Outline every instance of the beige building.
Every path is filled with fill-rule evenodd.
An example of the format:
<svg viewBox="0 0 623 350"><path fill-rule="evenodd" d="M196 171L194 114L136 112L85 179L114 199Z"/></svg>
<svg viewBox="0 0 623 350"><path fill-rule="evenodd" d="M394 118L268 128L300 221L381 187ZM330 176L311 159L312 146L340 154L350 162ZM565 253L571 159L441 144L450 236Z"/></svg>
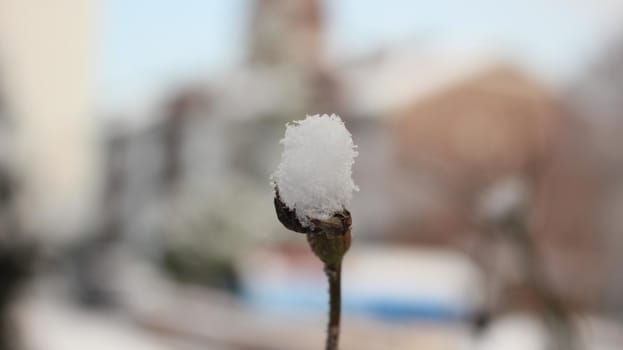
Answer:
<svg viewBox="0 0 623 350"><path fill-rule="evenodd" d="M45 232L47 238L84 231L93 207L97 186L97 157L95 151L93 107L94 80L95 2L78 0L64 0L49 2L14 0L2 0L0 4L0 71L9 117L14 121L16 146L13 158L22 190L21 207L25 225L32 232Z"/></svg>
<svg viewBox="0 0 623 350"><path fill-rule="evenodd" d="M487 188L504 179L517 178L526 184L529 191L525 220L536 247L543 257L543 267L548 285L575 304L595 304L603 276L599 273L603 262L598 250L599 236L595 235L596 221L594 206L598 193L597 179L590 167L590 152L586 148L588 139L582 132L582 125L565 110L561 99L537 82L511 67L497 65L397 111L393 118L392 129L397 144L396 163L399 168L394 193L400 209L399 219L389 234L416 243L452 245L473 253L477 261L496 259L493 252L473 251L474 242L485 238L477 238L483 232L477 210L479 200ZM500 257L498 267L513 259L507 254ZM504 276L513 276L511 271Z"/></svg>

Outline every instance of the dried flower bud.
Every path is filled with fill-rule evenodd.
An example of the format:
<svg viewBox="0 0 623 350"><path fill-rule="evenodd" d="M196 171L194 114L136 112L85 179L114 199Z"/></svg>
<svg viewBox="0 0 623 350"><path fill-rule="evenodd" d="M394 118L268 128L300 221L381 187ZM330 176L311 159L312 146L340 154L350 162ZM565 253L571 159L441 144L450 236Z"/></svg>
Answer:
<svg viewBox="0 0 623 350"><path fill-rule="evenodd" d="M327 265L333 265L339 263L351 244L351 228L352 220L350 212L345 209L326 219L309 218L310 224L308 227L303 226L296 215L296 211L287 207L281 200L278 189L276 188L274 202L277 215L280 222L288 229L297 232L307 234L308 243L316 255Z"/></svg>

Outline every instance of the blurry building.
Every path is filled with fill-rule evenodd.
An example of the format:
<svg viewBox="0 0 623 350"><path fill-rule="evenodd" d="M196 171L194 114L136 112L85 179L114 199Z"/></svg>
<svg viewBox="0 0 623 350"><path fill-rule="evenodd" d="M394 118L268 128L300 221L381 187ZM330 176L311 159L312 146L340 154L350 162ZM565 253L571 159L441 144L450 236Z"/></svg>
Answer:
<svg viewBox="0 0 623 350"><path fill-rule="evenodd" d="M597 221L597 225L593 234L598 242L596 248L602 254L591 265L598 263L600 268L596 271L601 280L598 296L602 310L623 317L623 275L619 271L623 261L620 253L623 248L623 222L620 217L623 207L623 158L621 154L623 142L623 41L619 37L589 67L582 77L571 86L566 97L570 109L576 118L581 121L582 127L580 131L590 146L575 150L580 154L589 154L591 160L589 164L591 173L599 183L599 199L593 203Z"/></svg>
<svg viewBox="0 0 623 350"><path fill-rule="evenodd" d="M397 146L397 163L401 169L401 178L396 187L412 187L415 191L401 191L397 194L404 212L401 217L408 222L397 222L396 227L409 231L408 235L415 239L448 241L453 234L459 239L469 230L473 204L479 191L487 185L501 178L522 174L530 176L533 169L545 155L560 123L561 113L553 96L545 88L508 66L493 66L472 77L460 82L429 97L398 110L392 124Z"/></svg>
<svg viewBox="0 0 623 350"><path fill-rule="evenodd" d="M311 114L335 112L338 94L335 78L329 73L325 56L325 15L323 3L318 0L259 0L254 3L248 33L248 60L250 68L259 72L266 71L273 73L271 78L288 86L282 92L282 105L272 113L281 111L288 114L305 113Z"/></svg>
<svg viewBox="0 0 623 350"><path fill-rule="evenodd" d="M249 61L256 64L283 65L293 65L303 67L308 67L317 65L321 59L324 47L323 11L321 2L317 0L299 0L295 1L281 0L259 0L255 2L250 26Z"/></svg>
<svg viewBox="0 0 623 350"><path fill-rule="evenodd" d="M20 202L24 224L28 230L39 234L47 240L62 241L85 232L91 221L98 189L97 180L97 161L94 138L94 120L91 107L93 86L92 47L93 3L74 0L64 0L46 4L18 1L1 1L0 6L0 75L3 97L13 125L13 149L22 187Z"/></svg>
<svg viewBox="0 0 623 350"><path fill-rule="evenodd" d="M590 152L586 152L587 139L582 133L582 123L569 114L556 94L528 76L508 65L492 65L487 69L397 111L391 124L396 143L397 176L395 180L394 199L399 202L399 213L390 234L401 240L420 243L451 245L469 251L475 240L485 239L476 209L478 201L485 189L497 182L514 177L525 182L531 192L525 219L537 250L542 254L544 274L550 288L570 302L594 305L597 301L597 289L603 278L599 273L601 267L594 206L598 193L596 179L590 168ZM496 259L481 251L473 253L478 261ZM507 254L498 264L508 264L513 258ZM516 266L505 274L511 276L522 266Z"/></svg>

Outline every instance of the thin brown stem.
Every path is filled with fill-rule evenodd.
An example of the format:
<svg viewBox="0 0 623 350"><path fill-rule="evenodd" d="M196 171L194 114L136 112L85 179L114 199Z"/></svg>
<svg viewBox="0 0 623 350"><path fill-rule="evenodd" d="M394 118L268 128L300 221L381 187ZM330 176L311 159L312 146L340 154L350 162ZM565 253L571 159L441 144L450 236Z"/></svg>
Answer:
<svg viewBox="0 0 623 350"><path fill-rule="evenodd" d="M329 318L327 331L326 350L338 350L338 346L340 330L341 302L341 262L333 265L325 265L325 272L327 276L329 284L329 295L330 299L329 304Z"/></svg>

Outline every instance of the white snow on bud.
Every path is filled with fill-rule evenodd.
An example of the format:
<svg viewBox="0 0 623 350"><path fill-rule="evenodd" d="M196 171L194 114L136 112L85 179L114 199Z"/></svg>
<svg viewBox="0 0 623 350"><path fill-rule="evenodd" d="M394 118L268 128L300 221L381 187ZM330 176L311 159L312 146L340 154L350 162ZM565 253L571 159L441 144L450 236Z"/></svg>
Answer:
<svg viewBox="0 0 623 350"><path fill-rule="evenodd" d="M276 172L272 175L273 183L279 191L280 199L291 209L295 209L299 220L304 226L310 226L309 218L325 219L349 206L353 192L358 190L352 179L352 167L355 158L358 154L350 133L338 115L308 115L306 119L287 124L285 135L281 142L284 146L281 161Z"/></svg>

